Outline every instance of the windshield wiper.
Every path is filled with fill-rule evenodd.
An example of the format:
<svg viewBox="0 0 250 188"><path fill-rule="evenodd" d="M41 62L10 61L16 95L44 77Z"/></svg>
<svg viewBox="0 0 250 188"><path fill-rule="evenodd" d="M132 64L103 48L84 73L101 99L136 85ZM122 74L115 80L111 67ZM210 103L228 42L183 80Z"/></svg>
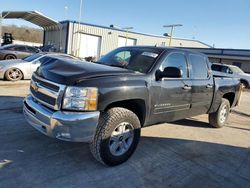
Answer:
<svg viewBox="0 0 250 188"><path fill-rule="evenodd" d="M124 65L112 64L108 65L110 66L122 68L125 68L126 70L126 66Z"/></svg>

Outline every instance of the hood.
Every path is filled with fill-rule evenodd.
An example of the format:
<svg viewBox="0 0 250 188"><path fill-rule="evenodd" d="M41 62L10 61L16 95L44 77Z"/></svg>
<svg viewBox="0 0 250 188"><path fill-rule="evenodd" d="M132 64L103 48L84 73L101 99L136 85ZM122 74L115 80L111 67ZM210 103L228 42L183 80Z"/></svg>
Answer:
<svg viewBox="0 0 250 188"><path fill-rule="evenodd" d="M41 65L36 72L39 76L48 80L61 84L69 85L73 85L82 81L86 79L99 77L110 76L115 76L127 74L137 74L133 71L121 68L108 66L94 63L78 61L71 60L53 59Z"/></svg>

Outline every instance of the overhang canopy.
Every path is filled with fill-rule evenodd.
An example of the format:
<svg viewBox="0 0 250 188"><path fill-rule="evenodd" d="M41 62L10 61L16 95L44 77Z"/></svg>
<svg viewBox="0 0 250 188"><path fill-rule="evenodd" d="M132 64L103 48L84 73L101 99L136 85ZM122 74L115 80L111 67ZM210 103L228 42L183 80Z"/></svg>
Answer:
<svg viewBox="0 0 250 188"><path fill-rule="evenodd" d="M23 19L41 27L45 30L49 29L50 28L56 27L60 27L60 23L48 17L37 11L6 11L2 12L2 18L13 19Z"/></svg>

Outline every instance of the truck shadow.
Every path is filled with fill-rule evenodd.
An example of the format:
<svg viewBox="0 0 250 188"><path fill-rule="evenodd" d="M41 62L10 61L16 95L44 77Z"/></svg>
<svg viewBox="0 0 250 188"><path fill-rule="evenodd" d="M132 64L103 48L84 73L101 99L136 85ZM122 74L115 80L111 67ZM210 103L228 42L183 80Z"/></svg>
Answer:
<svg viewBox="0 0 250 188"><path fill-rule="evenodd" d="M200 121L196 119L188 118L190 119L184 119L172 122L170 123L173 124L184 126L194 127L209 128L213 128L210 124L206 122Z"/></svg>

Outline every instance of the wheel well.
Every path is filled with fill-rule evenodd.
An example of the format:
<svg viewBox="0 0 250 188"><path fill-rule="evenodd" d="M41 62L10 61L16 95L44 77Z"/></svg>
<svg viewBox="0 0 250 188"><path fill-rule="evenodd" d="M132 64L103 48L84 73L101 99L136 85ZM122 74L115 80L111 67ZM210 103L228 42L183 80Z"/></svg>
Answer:
<svg viewBox="0 0 250 188"><path fill-rule="evenodd" d="M13 57L17 58L16 55L12 54L7 54L4 56L4 60L8 55L15 56Z"/></svg>
<svg viewBox="0 0 250 188"><path fill-rule="evenodd" d="M234 101L235 95L236 94L231 92L229 93L224 94L222 98L223 98L227 99L230 103L230 106L232 106Z"/></svg>
<svg viewBox="0 0 250 188"><path fill-rule="evenodd" d="M108 105L105 109L105 111L107 111L112 108L116 107L120 107L125 108L129 110L130 110L136 114L140 121L142 127L144 124L145 120L146 108L145 101L141 99L132 99L130 100L126 100L114 102Z"/></svg>
<svg viewBox="0 0 250 188"><path fill-rule="evenodd" d="M247 81L242 79L239 81L244 84L245 84L246 87L249 87L249 85Z"/></svg>

